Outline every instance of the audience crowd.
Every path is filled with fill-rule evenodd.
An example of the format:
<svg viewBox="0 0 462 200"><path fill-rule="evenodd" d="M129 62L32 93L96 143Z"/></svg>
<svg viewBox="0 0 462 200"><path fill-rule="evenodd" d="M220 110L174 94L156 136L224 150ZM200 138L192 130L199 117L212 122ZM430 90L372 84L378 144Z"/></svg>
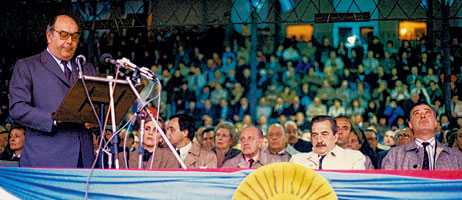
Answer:
<svg viewBox="0 0 462 200"><path fill-rule="evenodd" d="M390 147L404 145L414 138L408 126L409 114L414 105L424 102L435 107L437 122L435 136L440 143L462 151L462 91L456 86L462 84L462 47L456 38L452 38L451 53L451 115L447 116L444 109L442 54L441 40L436 39L432 48L423 37L413 45L408 40L398 44L374 36L370 41L357 41L353 47L347 49L344 40L333 46L329 38L315 39L305 42L289 38L276 48L266 30L260 31L256 61L258 73L256 83L257 90L251 93L250 44L248 27L243 26L242 34L229 32L229 27L215 25L202 32L194 27L188 30L176 29L147 32L128 31L121 34L112 31L95 35L95 56L109 52L116 58L126 57L138 65L149 67L159 78L162 86L159 113L164 120L183 114L192 115L198 129L195 133L176 142L191 141L216 153L218 158L212 166L253 168L272 162L289 161L291 156L298 153L312 151L311 136L311 119L325 114L336 120L338 140L336 144L341 148L361 151L365 156L365 168L377 170ZM24 142L24 128L16 126L8 114L8 85L15 60L2 57L0 71L0 119L2 160L15 160L21 156L16 143ZM139 135L129 133L133 146L129 146L128 151L134 151L139 144ZM112 74L113 70L100 64L95 67L101 76ZM151 98L157 95L147 92L154 83L143 80L146 87L142 94ZM251 116L249 98L258 99L255 114ZM87 55L87 43L81 42L77 53ZM264 160L251 160L256 155L266 155ZM135 106L126 117L125 121L134 114ZM153 101L149 106L156 109L158 101Z"/></svg>

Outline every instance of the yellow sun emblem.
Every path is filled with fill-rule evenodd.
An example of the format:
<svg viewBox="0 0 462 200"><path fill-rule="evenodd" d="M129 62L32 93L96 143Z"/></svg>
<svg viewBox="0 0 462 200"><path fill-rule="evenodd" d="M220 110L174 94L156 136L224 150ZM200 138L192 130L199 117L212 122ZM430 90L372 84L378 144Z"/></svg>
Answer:
<svg viewBox="0 0 462 200"><path fill-rule="evenodd" d="M233 200L241 200L245 199L256 200L290 200L307 199L314 200L323 199L330 200L337 199L335 192L326 180L320 175L313 170L297 164L284 162L282 163L275 163L261 167L250 174L240 185L234 194Z"/></svg>

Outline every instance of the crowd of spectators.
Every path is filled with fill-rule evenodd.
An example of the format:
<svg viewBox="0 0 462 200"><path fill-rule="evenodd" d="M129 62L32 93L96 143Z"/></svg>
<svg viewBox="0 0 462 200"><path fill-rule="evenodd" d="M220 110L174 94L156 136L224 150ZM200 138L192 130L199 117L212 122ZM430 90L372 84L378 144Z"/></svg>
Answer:
<svg viewBox="0 0 462 200"><path fill-rule="evenodd" d="M374 129L379 147L396 145L386 138L396 138L395 133L407 128L410 108L421 101L435 106L438 116L436 137L442 144L461 149L456 143L457 131L462 127L462 95L457 86L462 84L462 71L461 67L462 47L456 38L452 38L451 53L451 115L447 116L444 109L443 74L441 41L437 38L432 48L423 37L412 46L410 40L398 44L375 37L367 42L356 41L354 47L346 48L344 40L333 46L329 38L315 39L306 42L288 38L275 49L266 30L260 31L257 55L257 70L256 91L251 94L250 44L248 27L243 26L242 34L231 32L228 26L213 25L202 31L195 27L188 29L167 29L156 31L128 31L121 33L113 31L95 34L95 56L109 52L116 58L126 57L138 65L149 67L159 78L162 85L162 92L159 112L162 118L166 119L175 114L184 113L193 115L196 119L198 127L212 127L221 122L228 121L236 125L239 133L243 128L253 125L261 128L265 135L269 126L275 123L284 124L288 121L294 121L298 125L300 135L310 131L310 121L314 116L327 115L333 117L348 116L353 125L362 130ZM14 62L3 57L0 61L0 96L1 100L0 121L4 130L8 131L13 124L8 115L8 84ZM96 64L96 68L100 76L114 73L108 67ZM257 98L256 115L251 115L249 102L249 98ZM81 42L77 53L87 55L87 43ZM375 139L366 132L365 137L359 140ZM154 84L144 80L146 87ZM156 107L157 103L153 102L151 106Z"/></svg>

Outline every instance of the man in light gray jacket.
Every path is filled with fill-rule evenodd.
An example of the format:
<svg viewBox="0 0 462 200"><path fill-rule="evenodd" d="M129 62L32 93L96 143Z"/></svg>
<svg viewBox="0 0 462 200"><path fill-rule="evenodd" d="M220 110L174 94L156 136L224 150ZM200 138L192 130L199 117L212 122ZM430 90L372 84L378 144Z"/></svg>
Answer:
<svg viewBox="0 0 462 200"><path fill-rule="evenodd" d="M462 169L462 153L454 149L445 146L438 142L435 137L436 119L436 113L435 109L426 103L418 103L410 110L410 117L409 126L415 138L414 140L403 146L392 147L382 162L382 169L417 169L440 170Z"/></svg>

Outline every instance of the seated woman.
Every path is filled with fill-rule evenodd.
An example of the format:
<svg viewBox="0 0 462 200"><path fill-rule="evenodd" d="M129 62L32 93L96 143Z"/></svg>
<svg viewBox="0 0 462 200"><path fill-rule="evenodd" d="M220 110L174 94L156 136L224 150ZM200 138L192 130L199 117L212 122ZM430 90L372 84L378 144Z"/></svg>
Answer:
<svg viewBox="0 0 462 200"><path fill-rule="evenodd" d="M15 161L19 161L20 159L24 144L25 136L25 128L22 126L16 126L12 127L9 133L9 140L8 138L9 143L6 147L5 151L2 154L0 159L2 160Z"/></svg>
<svg viewBox="0 0 462 200"><path fill-rule="evenodd" d="M174 156L168 148L162 148L162 143L161 134L157 130L155 124L153 124L157 122L159 126L163 129L165 124L159 118L159 121L152 121L151 119L146 119L144 131L143 142L143 156L142 169L153 169L174 168L178 168L179 165ZM138 150L130 152L127 156L128 163L128 168L134 169L138 168L138 164L139 158ZM120 152L118 156L119 158L119 164L120 168L127 168L125 161L123 152Z"/></svg>
<svg viewBox="0 0 462 200"><path fill-rule="evenodd" d="M236 132L236 128L232 123L228 122L222 122L217 125L214 132L215 132L215 147L211 149L216 153L217 159L217 167L220 169L224 162L234 157L240 153L241 151L237 149L231 148L237 144L237 139L238 137Z"/></svg>
<svg viewBox="0 0 462 200"><path fill-rule="evenodd" d="M357 130L353 129L350 133L349 139L349 143L348 148L359 151L363 145L368 143L365 141L364 140L364 135L361 133L357 133L361 130ZM375 169L369 156L368 156L363 153L366 159L365 165L366 169Z"/></svg>

